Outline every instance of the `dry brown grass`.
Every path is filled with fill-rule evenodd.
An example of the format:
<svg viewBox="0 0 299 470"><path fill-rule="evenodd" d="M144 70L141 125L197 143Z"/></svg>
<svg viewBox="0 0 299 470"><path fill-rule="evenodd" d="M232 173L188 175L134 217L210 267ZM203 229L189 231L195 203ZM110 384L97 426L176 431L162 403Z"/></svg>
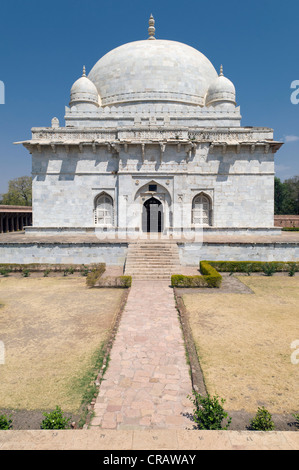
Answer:
<svg viewBox="0 0 299 470"><path fill-rule="evenodd" d="M119 309L124 290L118 289L87 289L84 277L22 278L9 277L0 279L0 304L4 304L0 310L0 339L5 344L5 364L0 366L0 408L27 409L53 409L57 404L65 411L77 411L80 405L82 390L75 385L75 378L79 382L93 364L95 353L107 336L113 320Z"/></svg>
<svg viewBox="0 0 299 470"><path fill-rule="evenodd" d="M216 393L226 399L226 407L231 410L243 410L254 413L258 406L264 405L271 412L298 412L299 402L298 398L299 366L291 363L291 343L299 338L298 306L299 302L299 277L273 277L255 276L238 278L253 290L255 294L220 294L222 293L184 295L183 299L190 317L190 323L208 390L212 394Z"/></svg>

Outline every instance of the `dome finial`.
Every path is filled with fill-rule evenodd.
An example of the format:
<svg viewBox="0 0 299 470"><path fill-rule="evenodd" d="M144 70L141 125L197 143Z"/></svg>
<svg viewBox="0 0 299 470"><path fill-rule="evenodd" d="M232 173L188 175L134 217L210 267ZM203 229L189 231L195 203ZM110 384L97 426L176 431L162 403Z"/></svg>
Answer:
<svg viewBox="0 0 299 470"><path fill-rule="evenodd" d="M155 40L155 29L154 24L155 26L155 21L152 14L150 16L149 22L149 26L148 30L149 38L147 39L151 40Z"/></svg>
<svg viewBox="0 0 299 470"><path fill-rule="evenodd" d="M223 76L223 65L221 65L220 68L220 72L219 76Z"/></svg>
<svg viewBox="0 0 299 470"><path fill-rule="evenodd" d="M83 69L82 77L86 77L86 71L85 66L84 64Z"/></svg>

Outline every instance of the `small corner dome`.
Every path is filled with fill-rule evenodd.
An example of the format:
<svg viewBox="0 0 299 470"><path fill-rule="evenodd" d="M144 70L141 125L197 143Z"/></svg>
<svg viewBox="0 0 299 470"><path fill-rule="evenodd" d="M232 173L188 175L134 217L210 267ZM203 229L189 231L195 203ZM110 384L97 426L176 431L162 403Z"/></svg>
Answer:
<svg viewBox="0 0 299 470"><path fill-rule="evenodd" d="M99 107L99 97L97 89L93 82L87 77L85 71L85 67L83 67L83 73L81 77L77 80L76 80L72 86L70 94L70 106L77 105L80 103L86 103L93 104Z"/></svg>
<svg viewBox="0 0 299 470"><path fill-rule="evenodd" d="M216 80L212 82L208 90L206 98L206 106L214 105L220 104L224 102L229 103L233 103L236 107L236 93L235 88L232 82L227 78L223 74L223 68L221 65L220 73Z"/></svg>

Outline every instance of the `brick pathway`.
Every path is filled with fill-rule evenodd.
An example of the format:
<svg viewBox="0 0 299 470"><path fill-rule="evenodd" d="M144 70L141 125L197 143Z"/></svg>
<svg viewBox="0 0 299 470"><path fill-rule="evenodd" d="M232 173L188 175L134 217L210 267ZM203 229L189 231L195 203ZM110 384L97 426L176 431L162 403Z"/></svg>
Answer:
<svg viewBox="0 0 299 470"><path fill-rule="evenodd" d="M191 394L191 382L187 365L181 329L175 304L173 292L167 281L137 281L133 282L112 350L109 366L101 386L94 409L95 415L90 426L99 426L104 429L139 429L154 428L181 429L192 428L192 421L182 414L191 413L193 405L186 395Z"/></svg>

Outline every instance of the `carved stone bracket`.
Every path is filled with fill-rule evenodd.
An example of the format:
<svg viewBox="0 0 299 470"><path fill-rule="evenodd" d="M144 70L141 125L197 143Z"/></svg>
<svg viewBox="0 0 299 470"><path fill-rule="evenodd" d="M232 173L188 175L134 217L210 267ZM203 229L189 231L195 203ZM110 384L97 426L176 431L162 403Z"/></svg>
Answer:
<svg viewBox="0 0 299 470"><path fill-rule="evenodd" d="M163 155L165 151L166 145L164 143L160 143L160 164L161 164L163 159Z"/></svg>

